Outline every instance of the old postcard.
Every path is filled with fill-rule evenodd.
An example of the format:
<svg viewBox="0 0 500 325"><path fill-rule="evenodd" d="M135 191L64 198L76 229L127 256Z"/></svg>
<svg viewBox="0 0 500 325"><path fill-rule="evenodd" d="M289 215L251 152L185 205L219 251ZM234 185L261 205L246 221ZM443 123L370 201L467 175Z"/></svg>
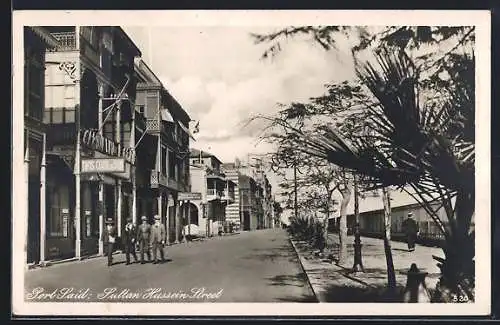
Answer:
<svg viewBox="0 0 500 325"><path fill-rule="evenodd" d="M13 314L18 315L153 315L176 316L225 315L355 315L486 315L490 313L490 13L486 11L21 11L13 13L13 259L12 264Z"/></svg>

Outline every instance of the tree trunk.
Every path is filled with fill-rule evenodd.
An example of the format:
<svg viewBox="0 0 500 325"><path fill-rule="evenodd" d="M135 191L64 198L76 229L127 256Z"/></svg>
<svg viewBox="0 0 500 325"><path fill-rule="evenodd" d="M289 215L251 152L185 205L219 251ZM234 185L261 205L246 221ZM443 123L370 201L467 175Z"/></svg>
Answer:
<svg viewBox="0 0 500 325"><path fill-rule="evenodd" d="M441 270L441 277L436 289L433 301L438 302L473 302L475 299L474 287L475 289L475 232L471 230L471 220L474 213L474 195L465 191L459 191L457 195L454 219L456 226L450 229L443 248L445 255L445 260L435 257Z"/></svg>
<svg viewBox="0 0 500 325"><path fill-rule="evenodd" d="M330 206L328 202L327 201L326 208L326 216L324 221L323 224L324 229L323 230L323 246L321 250L323 252L326 248L327 250L328 238L328 228L329 222L330 210L329 212Z"/></svg>
<svg viewBox="0 0 500 325"><path fill-rule="evenodd" d="M340 265L344 264L347 256L347 207L350 200L351 195L351 191L348 185L345 189L341 190L342 199L340 207L339 233L339 255L338 264Z"/></svg>
<svg viewBox="0 0 500 325"><path fill-rule="evenodd" d="M391 216L390 193L388 188L382 188L383 194L384 216L384 250L386 259L387 271L387 278L388 282L387 284L390 294L394 295L396 286L396 281L390 241L391 239Z"/></svg>

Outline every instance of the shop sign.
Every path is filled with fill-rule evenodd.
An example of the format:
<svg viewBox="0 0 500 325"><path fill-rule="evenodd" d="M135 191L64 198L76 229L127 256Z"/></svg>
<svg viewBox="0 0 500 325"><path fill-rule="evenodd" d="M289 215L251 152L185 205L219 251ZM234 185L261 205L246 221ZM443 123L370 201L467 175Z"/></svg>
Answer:
<svg viewBox="0 0 500 325"><path fill-rule="evenodd" d="M125 160L122 158L95 158L91 159L81 159L81 168L80 173L120 173L125 172Z"/></svg>
<svg viewBox="0 0 500 325"><path fill-rule="evenodd" d="M119 157L123 158L132 164L136 164L135 163L136 156L134 148L130 147L121 147L121 145L116 143L112 140L105 137L96 130L86 129L81 130L81 139L82 145L89 149L97 151L110 156Z"/></svg>
<svg viewBox="0 0 500 325"><path fill-rule="evenodd" d="M185 201L194 200L201 200L202 197L201 193L191 192L179 192L178 195L178 200L180 201L187 200Z"/></svg>

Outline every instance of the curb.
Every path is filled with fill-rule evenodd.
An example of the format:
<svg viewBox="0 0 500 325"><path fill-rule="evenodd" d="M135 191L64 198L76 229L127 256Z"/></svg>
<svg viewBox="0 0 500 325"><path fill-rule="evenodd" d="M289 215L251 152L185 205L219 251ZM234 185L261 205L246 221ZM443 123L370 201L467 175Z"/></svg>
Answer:
<svg viewBox="0 0 500 325"><path fill-rule="evenodd" d="M307 282L317 301L318 302L324 302L322 301L321 301L319 293L314 289L314 287L311 282L308 274L303 264L303 259L300 254L299 254L294 242L293 241L289 235L288 237L289 241L291 244L298 258L300 266L306 277L307 281Z"/></svg>

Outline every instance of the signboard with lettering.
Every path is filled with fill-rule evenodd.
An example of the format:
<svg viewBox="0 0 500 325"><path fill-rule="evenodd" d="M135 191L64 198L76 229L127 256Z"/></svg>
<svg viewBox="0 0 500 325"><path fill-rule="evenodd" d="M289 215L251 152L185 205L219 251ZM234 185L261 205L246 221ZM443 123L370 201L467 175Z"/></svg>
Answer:
<svg viewBox="0 0 500 325"><path fill-rule="evenodd" d="M186 200L201 200L202 197L201 193L191 192L179 192L178 195L178 199L179 201Z"/></svg>
<svg viewBox="0 0 500 325"><path fill-rule="evenodd" d="M92 159L81 159L81 173L121 173L125 172L125 160L122 158L97 158Z"/></svg>
<svg viewBox="0 0 500 325"><path fill-rule="evenodd" d="M123 147L112 140L105 137L96 130L86 129L81 131L81 144L89 149L97 151L110 156L123 158L131 164L135 164L136 155L134 148L130 147Z"/></svg>

